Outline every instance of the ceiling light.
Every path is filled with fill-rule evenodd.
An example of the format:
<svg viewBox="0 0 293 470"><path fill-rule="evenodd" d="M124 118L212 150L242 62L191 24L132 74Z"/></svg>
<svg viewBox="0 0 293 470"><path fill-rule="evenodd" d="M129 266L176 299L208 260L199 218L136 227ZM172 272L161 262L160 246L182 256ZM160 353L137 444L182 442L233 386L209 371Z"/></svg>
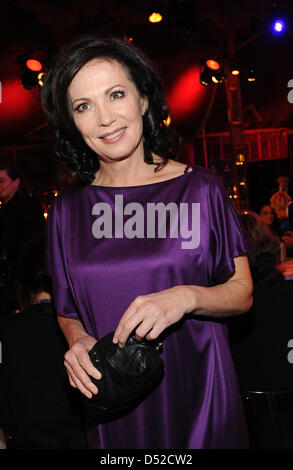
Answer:
<svg viewBox="0 0 293 470"><path fill-rule="evenodd" d="M161 13L157 12L152 12L149 16L149 18L148 18L151 23L158 23L162 21L163 17Z"/></svg>

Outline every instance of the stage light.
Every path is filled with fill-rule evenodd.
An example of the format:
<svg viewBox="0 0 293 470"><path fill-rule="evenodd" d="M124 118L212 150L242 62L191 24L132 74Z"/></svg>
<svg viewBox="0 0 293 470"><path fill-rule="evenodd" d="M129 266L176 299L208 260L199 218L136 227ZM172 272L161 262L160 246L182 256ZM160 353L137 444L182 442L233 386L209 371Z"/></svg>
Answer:
<svg viewBox="0 0 293 470"><path fill-rule="evenodd" d="M36 72L32 72L31 70L27 69L22 73L21 78L21 80L22 86L26 89L30 90L36 86L38 82L38 73Z"/></svg>
<svg viewBox="0 0 293 470"><path fill-rule="evenodd" d="M232 59L231 66L231 73L236 76L240 74L240 68L238 62L239 61L233 60Z"/></svg>
<svg viewBox="0 0 293 470"><path fill-rule="evenodd" d="M244 153L240 153L236 155L236 165L244 165L245 161L245 155Z"/></svg>
<svg viewBox="0 0 293 470"><path fill-rule="evenodd" d="M286 27L286 25L284 21L280 19L278 19L273 22L273 31L276 33L283 33L285 31Z"/></svg>
<svg viewBox="0 0 293 470"><path fill-rule="evenodd" d="M43 65L42 64L39 60L35 59L28 59L27 61L26 59L26 64L25 64L28 69L34 72L39 72L43 69Z"/></svg>
<svg viewBox="0 0 293 470"><path fill-rule="evenodd" d="M200 81L201 85L206 86L208 86L211 82L216 83L221 83L225 80L225 76L224 71L220 66L219 62L213 63L216 61L213 61L209 63L210 67L207 66L207 61L204 63L206 64L204 68L200 74ZM219 69L218 67L219 64ZM210 68L213 67L215 68Z"/></svg>
<svg viewBox="0 0 293 470"><path fill-rule="evenodd" d="M44 74L44 66L42 61L33 56L23 55L17 58L17 62L22 68L21 76L21 80L22 86L26 89L30 90L35 87L39 83L40 87L44 84L42 78Z"/></svg>
<svg viewBox="0 0 293 470"><path fill-rule="evenodd" d="M149 16L149 18L148 18L151 23L158 23L162 21L163 17L161 13L159 12L152 12Z"/></svg>
<svg viewBox="0 0 293 470"><path fill-rule="evenodd" d="M215 83L222 83L224 81L225 77L224 73L222 69L212 72L212 81Z"/></svg>
<svg viewBox="0 0 293 470"><path fill-rule="evenodd" d="M254 68L250 68L249 71L247 80L250 82L254 82L256 81L255 72Z"/></svg>
<svg viewBox="0 0 293 470"><path fill-rule="evenodd" d="M220 63L217 60L213 59L207 59L206 61L206 65L209 69L214 70L219 70L221 67Z"/></svg>
<svg viewBox="0 0 293 470"><path fill-rule="evenodd" d="M212 77L211 70L206 67L205 67L203 71L200 74L200 84L204 86L208 86L211 82L212 81Z"/></svg>
<svg viewBox="0 0 293 470"><path fill-rule="evenodd" d="M289 10L285 6L279 5L276 1L267 13L267 26L270 31L277 36L281 36L285 33L287 29L291 29L291 16Z"/></svg>
<svg viewBox="0 0 293 470"><path fill-rule="evenodd" d="M41 86L45 85L44 84L43 78L45 74L44 72L40 72L38 75L38 84Z"/></svg>
<svg viewBox="0 0 293 470"><path fill-rule="evenodd" d="M167 119L163 121L166 126L169 127L171 123L171 119L170 115L168 115Z"/></svg>

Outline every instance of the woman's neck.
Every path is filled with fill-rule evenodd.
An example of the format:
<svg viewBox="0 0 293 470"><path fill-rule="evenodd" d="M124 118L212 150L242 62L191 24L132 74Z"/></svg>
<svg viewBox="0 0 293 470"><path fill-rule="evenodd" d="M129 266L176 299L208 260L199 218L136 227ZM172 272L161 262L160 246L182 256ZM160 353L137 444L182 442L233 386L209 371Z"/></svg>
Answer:
<svg viewBox="0 0 293 470"><path fill-rule="evenodd" d="M100 168L96 174L95 178L91 185L108 186L128 186L147 183L152 179L156 179L154 172L157 163L163 162L162 158L158 156L154 156L154 165L147 164L144 160L140 161L135 161L128 159L118 162L110 163L100 162Z"/></svg>

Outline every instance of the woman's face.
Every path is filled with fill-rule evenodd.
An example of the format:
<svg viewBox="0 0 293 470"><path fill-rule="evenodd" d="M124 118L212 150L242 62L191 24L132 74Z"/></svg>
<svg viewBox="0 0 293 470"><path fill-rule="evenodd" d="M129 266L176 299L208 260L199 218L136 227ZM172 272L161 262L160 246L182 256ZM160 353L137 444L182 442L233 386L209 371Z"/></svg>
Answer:
<svg viewBox="0 0 293 470"><path fill-rule="evenodd" d="M266 205L262 207L260 214L261 219L267 224L270 225L273 223L274 219L274 212L272 208L268 205Z"/></svg>
<svg viewBox="0 0 293 470"><path fill-rule="evenodd" d="M90 62L81 68L72 81L68 89L68 97L75 124L87 144L103 161L108 162L115 160L122 160L130 156L137 155L143 157L143 144L142 139L143 127L142 118L147 106L146 100L140 96L134 83L129 78L123 66L115 60L98 59Z"/></svg>

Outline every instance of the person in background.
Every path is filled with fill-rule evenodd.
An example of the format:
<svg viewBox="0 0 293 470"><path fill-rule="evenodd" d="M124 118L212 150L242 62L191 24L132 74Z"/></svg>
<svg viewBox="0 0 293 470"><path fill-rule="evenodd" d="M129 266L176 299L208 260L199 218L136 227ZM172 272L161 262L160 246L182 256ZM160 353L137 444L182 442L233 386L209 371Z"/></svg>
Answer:
<svg viewBox="0 0 293 470"><path fill-rule="evenodd" d="M263 204L265 205L262 205L259 213L261 220L263 220L273 234L276 234L276 215L272 207L268 204Z"/></svg>
<svg viewBox="0 0 293 470"><path fill-rule="evenodd" d="M293 187L292 180L291 182L287 172L279 172L277 179L278 187L278 191L282 191L287 193L292 199L293 196Z"/></svg>
<svg viewBox="0 0 293 470"><path fill-rule="evenodd" d="M22 179L20 171L14 163L10 162L0 162L0 199L1 203L0 208L0 317L10 313L14 311L18 308L16 292L16 268L21 249L27 240L32 236L45 230L45 221L43 213L43 209L38 199L29 196L22 183Z"/></svg>
<svg viewBox="0 0 293 470"><path fill-rule="evenodd" d="M279 170L277 175L276 182L277 184L272 188L270 192L270 196L271 196L275 193L280 191L282 192L286 192L292 199L293 197L293 183L289 176L289 174L287 170Z"/></svg>
<svg viewBox="0 0 293 470"><path fill-rule="evenodd" d="M32 237L24 246L20 256L17 274L18 297L21 311L4 317L0 321L0 339L2 347L2 361L0 365L0 427L4 430L7 437L6 448L11 449L87 449L87 443L83 407L78 392L70 387L64 367L64 356L66 349L66 342L57 322L56 313L51 295L51 280L44 272L44 233Z"/></svg>
<svg viewBox="0 0 293 470"><path fill-rule="evenodd" d="M293 231L286 231L282 238L286 246L287 248L288 246L290 257L292 257L293 255ZM293 227L293 205L291 200L288 204L286 211L286 216L289 221L291 227Z"/></svg>
<svg viewBox="0 0 293 470"><path fill-rule="evenodd" d="M277 191L270 199L270 203L276 214L277 218L277 226L276 230L281 240L285 245L288 257L293 257L293 228L288 217L288 205L292 202L292 198L288 194L287 192Z"/></svg>
<svg viewBox="0 0 293 470"><path fill-rule="evenodd" d="M291 432L291 443L284 444L293 448L293 414L292 410L293 388L293 363L289 355L290 351L289 346L293 341L293 317L292 313L293 297L293 280L284 280L282 272L278 269L280 259L279 240L268 231L266 224L260 219L259 215L253 212L241 214L242 221L251 237L254 244L248 254L254 285L254 300L252 308L242 317L229 319L228 326L232 356L240 386L247 406L251 403L251 397L247 398L247 391L270 391L279 392L291 390L291 394L280 393L278 401L281 412L281 426L284 432ZM266 405L266 399L263 395L259 395L255 404L258 416L251 429L253 440L252 447L269 447L278 445L274 439Z"/></svg>

